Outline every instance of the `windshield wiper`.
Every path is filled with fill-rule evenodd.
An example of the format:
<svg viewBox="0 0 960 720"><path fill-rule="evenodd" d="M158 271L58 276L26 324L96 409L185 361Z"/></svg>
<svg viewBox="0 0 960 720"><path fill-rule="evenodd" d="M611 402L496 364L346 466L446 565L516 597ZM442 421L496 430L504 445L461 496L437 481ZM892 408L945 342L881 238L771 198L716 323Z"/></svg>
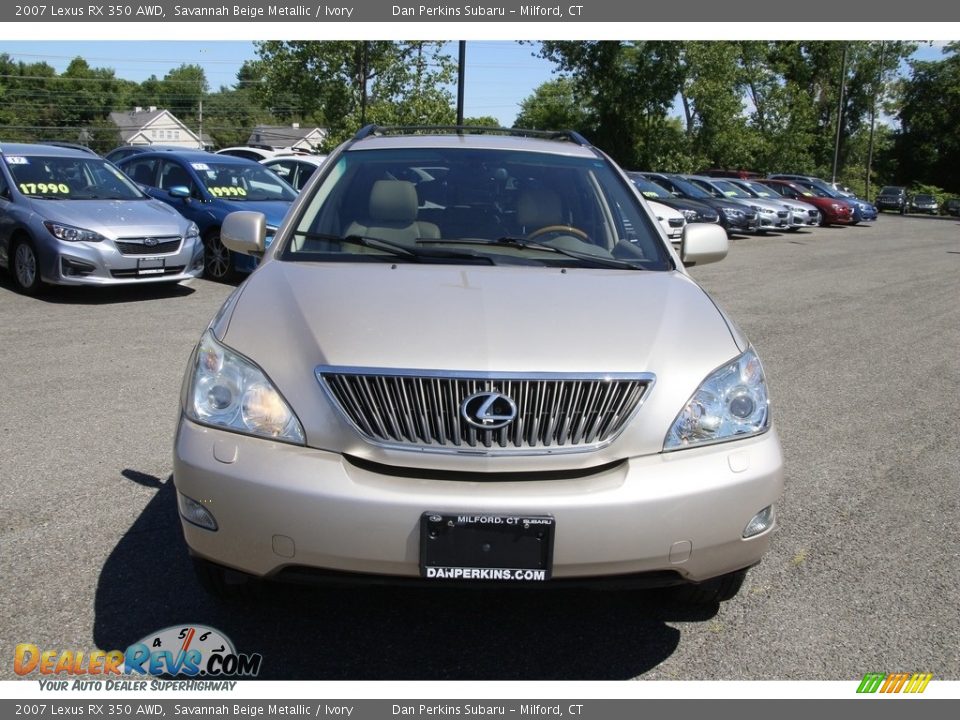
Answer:
<svg viewBox="0 0 960 720"><path fill-rule="evenodd" d="M529 249L556 253L598 267L618 269L643 270L643 268L630 262L613 258L607 258L558 247L545 243L524 238L511 236L504 236L496 239L469 238L451 239L419 239L416 243L429 245L442 244L458 244L505 247L521 249Z"/></svg>
<svg viewBox="0 0 960 720"><path fill-rule="evenodd" d="M353 234L344 236L330 234L295 231L294 235L310 240L324 240L356 245L382 251L395 256L404 257L416 262L421 262L427 259L442 259L446 258L467 259L481 261L491 264L495 264L492 258L474 253L457 252L457 251L426 252L416 247L410 247L403 244L383 239Z"/></svg>

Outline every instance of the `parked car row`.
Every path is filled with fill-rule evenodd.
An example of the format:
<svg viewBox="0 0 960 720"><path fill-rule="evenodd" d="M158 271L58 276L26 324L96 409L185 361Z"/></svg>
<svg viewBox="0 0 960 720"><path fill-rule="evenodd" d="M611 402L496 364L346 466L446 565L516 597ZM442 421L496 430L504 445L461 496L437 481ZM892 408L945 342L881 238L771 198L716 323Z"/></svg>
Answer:
<svg viewBox="0 0 960 720"><path fill-rule="evenodd" d="M19 291L35 294L43 283L71 285L104 285L179 281L204 275L215 280L230 280L256 267L257 259L232 253L220 242L220 228L225 217L235 210L256 210L266 215L268 243L298 193L283 177L261 163L227 154L216 154L167 146L123 146L101 158L87 149L52 143L36 144L0 143L0 267L8 268ZM299 163L278 169L301 186L321 161L310 156L289 157ZM288 157L279 155L264 162L287 162ZM305 171L298 165L306 157Z"/></svg>
<svg viewBox="0 0 960 720"><path fill-rule="evenodd" d="M694 175L633 171L628 173L636 188L646 199L681 209L687 222L717 222L729 233L763 233L774 230L795 231L803 227L842 224L852 225L876 220L880 210L898 206L917 212L929 212L937 207L932 197L918 195L911 199L886 194L886 187L875 205L844 190L838 189L819 178L801 175L773 174L765 178L739 171L710 170L708 174ZM960 213L960 198L944 210L953 209L953 213Z"/></svg>

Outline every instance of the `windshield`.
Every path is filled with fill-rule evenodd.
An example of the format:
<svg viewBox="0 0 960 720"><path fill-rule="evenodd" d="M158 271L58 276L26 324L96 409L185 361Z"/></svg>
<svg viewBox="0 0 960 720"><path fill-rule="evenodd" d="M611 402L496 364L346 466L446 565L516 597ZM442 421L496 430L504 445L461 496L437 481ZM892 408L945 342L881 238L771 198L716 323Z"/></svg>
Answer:
<svg viewBox="0 0 960 720"><path fill-rule="evenodd" d="M726 197L729 197L743 199L748 199L752 197L748 192L731 182L722 180L713 181L713 185Z"/></svg>
<svg viewBox="0 0 960 720"><path fill-rule="evenodd" d="M745 186L758 197L766 199L772 199L776 200L781 199L782 196L777 193L776 190L756 182L744 181L741 183Z"/></svg>
<svg viewBox="0 0 960 720"><path fill-rule="evenodd" d="M812 180L810 181L803 181L798 183L803 187L810 190L818 196L837 199L844 197L832 188L821 182Z"/></svg>
<svg viewBox="0 0 960 720"><path fill-rule="evenodd" d="M915 201L920 202L935 202L935 198L931 195L923 194L919 194L915 196Z"/></svg>
<svg viewBox="0 0 960 720"><path fill-rule="evenodd" d="M246 201L265 201L274 200L290 202L296 199L297 192L289 185L275 174L257 163L220 162L192 162L194 169L209 193L215 197L239 202Z"/></svg>
<svg viewBox="0 0 960 720"><path fill-rule="evenodd" d="M666 182L672 183L684 196L693 199L710 199L711 197L707 192L698 187L694 184L678 177L669 177ZM653 178L654 182L660 182L658 178Z"/></svg>
<svg viewBox="0 0 960 720"><path fill-rule="evenodd" d="M880 192L880 194L885 195L898 195L902 193L902 188L898 187L894 187L884 187Z"/></svg>
<svg viewBox="0 0 960 720"><path fill-rule="evenodd" d="M143 199L147 197L119 170L102 159L91 157L64 157L12 155L4 157L18 190L25 196L48 199L77 200L130 200Z"/></svg>
<svg viewBox="0 0 960 720"><path fill-rule="evenodd" d="M672 269L673 265L652 217L605 159L489 148L413 147L409 148L350 149L339 156L331 167L323 166L324 176L294 224L294 229L277 255L282 260L372 262L464 262L631 269Z"/></svg>
<svg viewBox="0 0 960 720"><path fill-rule="evenodd" d="M661 198L668 199L674 197L669 191L653 182L641 176L630 175L630 179L643 196L649 199Z"/></svg>

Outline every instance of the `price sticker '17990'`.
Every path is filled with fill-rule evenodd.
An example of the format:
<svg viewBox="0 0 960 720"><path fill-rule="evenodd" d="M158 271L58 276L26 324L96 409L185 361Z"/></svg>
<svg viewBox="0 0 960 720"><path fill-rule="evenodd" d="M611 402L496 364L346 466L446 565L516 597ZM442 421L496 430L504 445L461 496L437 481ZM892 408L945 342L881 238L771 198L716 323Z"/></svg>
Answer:
<svg viewBox="0 0 960 720"><path fill-rule="evenodd" d="M20 183L18 187L22 193L26 195L45 194L70 194L70 189L68 185L61 183L31 183Z"/></svg>

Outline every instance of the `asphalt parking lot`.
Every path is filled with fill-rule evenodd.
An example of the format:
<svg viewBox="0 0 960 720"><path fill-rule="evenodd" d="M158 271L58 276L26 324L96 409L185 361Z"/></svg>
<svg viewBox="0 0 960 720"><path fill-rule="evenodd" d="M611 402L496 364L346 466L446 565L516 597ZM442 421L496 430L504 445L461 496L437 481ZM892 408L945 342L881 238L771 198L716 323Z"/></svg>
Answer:
<svg viewBox="0 0 960 720"><path fill-rule="evenodd" d="M203 281L171 288L53 289L39 300L19 296L7 277L0 278L0 579L0 679L13 679L13 646L25 642L56 650L122 649L153 631L179 623L203 623L224 631L241 651L264 654L262 678L283 679L606 679L853 680L868 672L932 672L935 679L960 680L960 436L956 429L960 379L960 224L956 218L882 216L874 224L737 238L726 261L691 271L750 337L764 361L787 463L787 487L771 552L750 574L739 597L713 611L678 611L651 593L556 590L550 592L279 588L262 597L225 607L210 601L195 584L179 529L170 477L172 440L183 368L194 343L231 288Z"/></svg>

